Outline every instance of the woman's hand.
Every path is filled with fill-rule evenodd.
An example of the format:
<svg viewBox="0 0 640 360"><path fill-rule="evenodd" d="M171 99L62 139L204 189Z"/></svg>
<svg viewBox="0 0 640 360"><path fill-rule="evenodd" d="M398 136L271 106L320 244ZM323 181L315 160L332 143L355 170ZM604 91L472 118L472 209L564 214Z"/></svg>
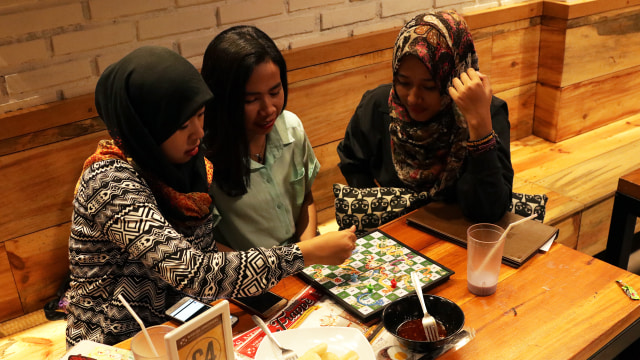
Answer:
<svg viewBox="0 0 640 360"><path fill-rule="evenodd" d="M464 116L468 124L469 134L469 140L477 140L482 138L489 134L492 130L492 125L490 109L492 95L492 91L489 77L470 68L458 78L454 78L452 82L453 86L449 87L449 94Z"/></svg>
<svg viewBox="0 0 640 360"><path fill-rule="evenodd" d="M356 227L353 225L350 229L331 232L297 243L303 254L305 266L309 266L314 264L335 265L341 265L346 259L350 257L355 247L356 238L355 233Z"/></svg>

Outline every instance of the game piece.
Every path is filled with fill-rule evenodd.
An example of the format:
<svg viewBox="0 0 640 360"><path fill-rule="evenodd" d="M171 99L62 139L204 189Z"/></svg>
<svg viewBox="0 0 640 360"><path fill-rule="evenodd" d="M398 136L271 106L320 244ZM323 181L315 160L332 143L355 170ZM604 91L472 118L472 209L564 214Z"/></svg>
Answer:
<svg viewBox="0 0 640 360"><path fill-rule="evenodd" d="M363 322L367 322L380 316L382 311L386 305L413 292L413 288L406 281L412 272L417 271L424 275L424 289L428 290L448 280L454 272L402 243L380 230L376 230L357 238L356 247L351 256L342 265L322 265L318 264L307 267L300 273L305 281L323 291L359 320Z"/></svg>

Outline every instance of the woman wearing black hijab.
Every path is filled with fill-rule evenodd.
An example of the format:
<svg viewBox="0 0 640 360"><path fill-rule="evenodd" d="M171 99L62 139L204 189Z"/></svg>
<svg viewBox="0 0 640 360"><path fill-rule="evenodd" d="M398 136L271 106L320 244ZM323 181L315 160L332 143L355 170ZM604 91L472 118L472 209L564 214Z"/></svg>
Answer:
<svg viewBox="0 0 640 360"><path fill-rule="evenodd" d="M121 294L148 327L166 321L164 311L186 294L208 301L217 298L255 295L270 288L283 278L315 263L339 264L348 257L355 246L355 236L349 231L332 233L320 240L298 245L254 249L243 252L219 252L211 232L219 218L209 192L213 171L211 163L203 157L200 147L203 130L204 105L213 97L195 67L175 52L159 47L141 47L105 70L96 87L96 107L113 140L101 140L95 153L86 160L76 189L69 247L71 280L68 292L67 345L72 346L84 338L111 345L131 337L141 329L117 297Z"/></svg>

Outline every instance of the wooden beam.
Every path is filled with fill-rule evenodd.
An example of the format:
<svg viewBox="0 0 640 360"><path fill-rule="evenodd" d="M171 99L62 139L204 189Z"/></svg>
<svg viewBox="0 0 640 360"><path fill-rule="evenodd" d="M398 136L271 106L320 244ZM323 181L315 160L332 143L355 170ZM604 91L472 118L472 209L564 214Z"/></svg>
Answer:
<svg viewBox="0 0 640 360"><path fill-rule="evenodd" d="M0 140L1 140L34 132L98 116L97 112L94 105L94 94L89 94L70 99L37 106L0 115L0 123L3 129L0 133Z"/></svg>
<svg viewBox="0 0 640 360"><path fill-rule="evenodd" d="M572 1L571 2L556 0L544 0L542 13L544 15L564 19L572 19L604 12L621 9L633 6L640 5L640 0L594 0Z"/></svg>
<svg viewBox="0 0 640 360"><path fill-rule="evenodd" d="M378 31L363 35L358 35L321 44L314 44L290 50L283 51L283 55L287 64L288 71L338 60L364 54L392 48L400 28L394 28L392 29Z"/></svg>
<svg viewBox="0 0 640 360"><path fill-rule="evenodd" d="M542 15L543 7L542 1L538 0L533 0L515 4L502 6L497 8L491 8L462 14L464 18L471 29L478 29L487 27L516 21L536 17Z"/></svg>

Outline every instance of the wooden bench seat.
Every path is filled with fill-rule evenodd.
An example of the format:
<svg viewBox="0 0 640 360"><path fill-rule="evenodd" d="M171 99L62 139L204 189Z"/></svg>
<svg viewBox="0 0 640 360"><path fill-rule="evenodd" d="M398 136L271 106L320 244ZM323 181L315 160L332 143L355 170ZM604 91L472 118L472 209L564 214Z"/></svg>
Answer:
<svg viewBox="0 0 640 360"><path fill-rule="evenodd" d="M512 142L512 160L515 172L514 190L521 192L544 192L550 197L546 222L561 227L561 240L564 244L592 255L599 253L605 249L613 202L613 196L616 190L619 177L635 169L640 168L640 158L637 154L640 147L640 114L622 119L605 126L557 143L552 143L533 136Z"/></svg>
<svg viewBox="0 0 640 360"><path fill-rule="evenodd" d="M548 42L565 44L580 41L581 26L588 30L596 24L600 28L609 21L625 25L630 17L640 15L640 0L575 2L570 3L538 0L464 15L473 31L482 71L491 76L494 93L508 102L510 112L512 161L515 169L514 191L549 195L546 222L561 228L559 242L592 255L604 249L617 178L640 165L637 150L640 140L640 116L633 116L639 103L632 101L622 102L618 98L634 99L624 86L613 100L600 94L593 84L619 83L640 72L640 66L627 55L627 69L613 64L608 73L599 69L597 78L563 84L562 74L571 74L571 64L563 61L562 52L540 63L538 59L545 52L537 46ZM40 309L55 293L68 267L67 248L73 190L85 158L93 152L98 140L108 136L94 108L93 94L0 115L0 178L0 230L0 322ZM364 92L382 83L391 81L391 50L398 28L283 52L289 71L290 91L288 109L300 116L322 167L313 188L323 230L335 229L332 184L345 181L337 167L338 159L336 149L351 115ZM612 106L615 117L603 116L601 111L592 112L593 101L603 107ZM614 25L606 27L608 37L617 37ZM638 53L640 48L632 43L625 51ZM586 107L575 101L575 94L582 94ZM555 82L540 83L541 72ZM630 40L623 25L619 39ZM556 51L571 52L573 47L557 46ZM567 117L568 128L562 124L563 117Z"/></svg>

